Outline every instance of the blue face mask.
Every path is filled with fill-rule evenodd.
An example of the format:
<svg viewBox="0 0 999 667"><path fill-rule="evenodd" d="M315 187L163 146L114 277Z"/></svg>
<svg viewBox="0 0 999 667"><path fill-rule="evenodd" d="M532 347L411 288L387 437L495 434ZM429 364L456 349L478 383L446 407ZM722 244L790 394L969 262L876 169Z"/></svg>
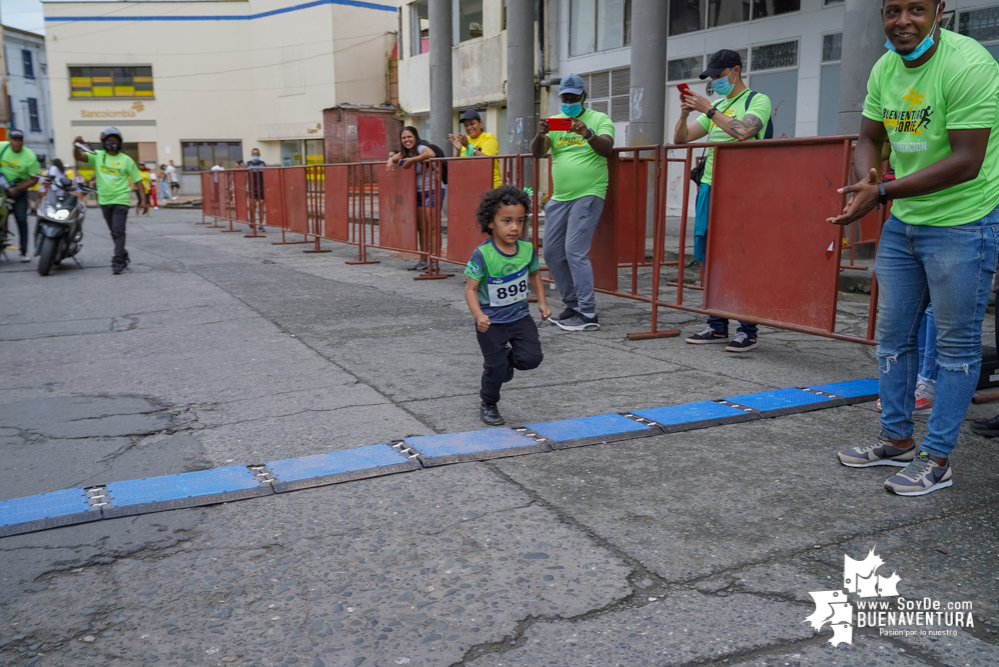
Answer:
<svg viewBox="0 0 999 667"><path fill-rule="evenodd" d="M569 104L565 104L561 104L561 109L562 113L569 117L575 118L582 113L583 108L581 103Z"/></svg>
<svg viewBox="0 0 999 667"><path fill-rule="evenodd" d="M727 76L712 81L712 87L715 92L724 97L731 93L735 85L729 81Z"/></svg>
<svg viewBox="0 0 999 667"><path fill-rule="evenodd" d="M933 28L920 44L911 52L905 55L899 54L905 61L912 61L916 60L926 53L934 44L934 34L938 25L936 22ZM886 41L885 48L893 52L898 53L896 49L888 38Z"/></svg>

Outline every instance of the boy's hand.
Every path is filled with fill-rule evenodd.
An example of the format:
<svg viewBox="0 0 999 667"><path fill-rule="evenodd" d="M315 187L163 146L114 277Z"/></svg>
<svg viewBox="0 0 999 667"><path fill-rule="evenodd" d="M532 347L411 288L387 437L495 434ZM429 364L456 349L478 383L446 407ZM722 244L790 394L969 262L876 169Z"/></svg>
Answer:
<svg viewBox="0 0 999 667"><path fill-rule="evenodd" d="M539 309L542 319L542 321L546 321L551 315L551 311L549 307L545 304L539 304Z"/></svg>
<svg viewBox="0 0 999 667"><path fill-rule="evenodd" d="M488 316L484 314L476 317L476 327L477 331L482 332L486 332L491 324L490 320Z"/></svg>

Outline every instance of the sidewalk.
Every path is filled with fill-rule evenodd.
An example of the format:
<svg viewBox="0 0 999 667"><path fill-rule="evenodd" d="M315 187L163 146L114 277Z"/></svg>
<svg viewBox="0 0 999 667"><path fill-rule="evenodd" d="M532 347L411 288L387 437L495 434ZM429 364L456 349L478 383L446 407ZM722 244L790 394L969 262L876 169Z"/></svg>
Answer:
<svg viewBox="0 0 999 667"><path fill-rule="evenodd" d="M1 538L4 586L0 589L0 665L304 665L312 667L423 665L777 665L986 665L999 663L995 554L999 509L995 443L963 430L954 457L955 486L921 498L892 497L880 488L894 468L846 469L834 452L877 435L878 416L869 403L629 441L434 468L219 505L126 517ZM0 500L81 486L312 455L417 435L478 430L477 395L481 361L459 278L414 283L409 260L370 250L380 264L347 266L356 249L324 241L329 254L303 254L303 246L283 246L199 226L200 211L162 210L129 220L130 273L111 275L109 234L99 215L88 215L81 270L70 265L42 279L30 264L0 262L0 339L8 361L0 391L0 446L7 469ZM598 294L601 331L577 335L539 324L545 359L538 371L520 372L504 389L501 407L509 425L545 422L876 376L874 348L761 327L759 350L740 356L670 338L629 343L624 335L648 327L649 306ZM878 574L897 573L904 598L973 602L974 626L947 637L883 637L869 628L854 628L853 645L829 646L830 626L817 633L804 620L817 609L808 593L841 587L845 554L860 561L873 549L885 562ZM859 327L868 307L864 295L840 294L841 321ZM660 324L695 333L702 319L662 308ZM967 419L991 416L995 406L971 406ZM563 306L549 290L553 312Z"/></svg>

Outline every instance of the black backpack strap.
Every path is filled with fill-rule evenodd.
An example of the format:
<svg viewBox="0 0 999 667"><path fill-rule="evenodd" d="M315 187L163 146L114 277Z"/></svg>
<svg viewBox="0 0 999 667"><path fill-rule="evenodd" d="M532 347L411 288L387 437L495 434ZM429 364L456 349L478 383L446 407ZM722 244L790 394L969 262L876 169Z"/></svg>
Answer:
<svg viewBox="0 0 999 667"><path fill-rule="evenodd" d="M748 114L748 109L752 99L757 93L757 91L751 90L745 101L744 109ZM758 139L762 137L766 131L766 126L756 136Z"/></svg>

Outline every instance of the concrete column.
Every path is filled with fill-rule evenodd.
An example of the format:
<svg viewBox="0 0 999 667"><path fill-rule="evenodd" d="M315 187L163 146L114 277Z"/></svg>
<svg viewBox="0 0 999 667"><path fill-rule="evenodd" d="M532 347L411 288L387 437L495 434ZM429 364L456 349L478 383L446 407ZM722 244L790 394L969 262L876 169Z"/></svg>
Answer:
<svg viewBox="0 0 999 667"><path fill-rule="evenodd" d="M629 126L627 132L627 145L633 146L662 144L665 140L665 121L667 58L667 39L668 3L660 0L632 0L632 20L631 75Z"/></svg>
<svg viewBox="0 0 999 667"><path fill-rule="evenodd" d="M880 4L871 0L846 0L843 26L842 55L840 70L838 129L839 134L855 134L859 132L863 105L866 96L867 84L872 67L885 52L884 45L886 39L880 15Z"/></svg>
<svg viewBox="0 0 999 667"><path fill-rule="evenodd" d="M535 131L535 82L534 71L535 55L534 32L534 0L509 0L507 6L507 86L508 150L513 154L530 152L530 147Z"/></svg>
<svg viewBox="0 0 999 667"><path fill-rule="evenodd" d="M441 147L448 155L448 135L452 133L453 119L452 48L452 0L429 0L430 46L430 132L429 141Z"/></svg>

